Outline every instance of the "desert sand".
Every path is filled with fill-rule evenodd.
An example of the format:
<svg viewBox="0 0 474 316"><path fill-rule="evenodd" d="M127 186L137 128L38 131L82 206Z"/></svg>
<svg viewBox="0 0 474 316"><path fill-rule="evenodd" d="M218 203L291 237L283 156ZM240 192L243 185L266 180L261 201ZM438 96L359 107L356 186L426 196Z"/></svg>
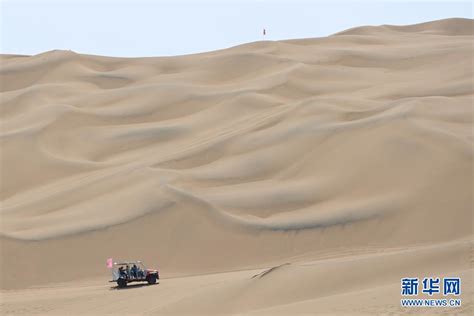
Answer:
<svg viewBox="0 0 474 316"><path fill-rule="evenodd" d="M232 314L240 315L351 314L472 312L473 180L473 19L448 19L407 26L361 26L323 38L255 42L217 51L176 57L119 58L88 55L56 50L32 56L2 55L0 61L1 102L0 237L1 255L0 312L4 314L113 315L193 315ZM462 277L462 308L400 308L400 281L401 277L454 276ZM160 270L160 285L130 286L122 291L115 288L104 262L110 257L119 260L139 259Z"/></svg>

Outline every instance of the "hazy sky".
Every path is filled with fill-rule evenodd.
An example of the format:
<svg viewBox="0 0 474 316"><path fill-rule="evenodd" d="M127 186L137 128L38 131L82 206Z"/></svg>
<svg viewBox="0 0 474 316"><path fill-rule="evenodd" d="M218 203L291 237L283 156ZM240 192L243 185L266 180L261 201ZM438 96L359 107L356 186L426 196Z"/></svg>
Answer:
<svg viewBox="0 0 474 316"><path fill-rule="evenodd" d="M266 28L268 33L265 39L272 40L325 36L355 26L389 24L409 24L450 17L473 17L471 1L411 1L361 0L357 1L263 0L206 0L177 0L173 1L129 0L0 0L1 39L0 48L1 53L34 54L54 49L69 49L82 53L113 56L155 56L187 54L224 48L248 42L262 40L262 28Z"/></svg>

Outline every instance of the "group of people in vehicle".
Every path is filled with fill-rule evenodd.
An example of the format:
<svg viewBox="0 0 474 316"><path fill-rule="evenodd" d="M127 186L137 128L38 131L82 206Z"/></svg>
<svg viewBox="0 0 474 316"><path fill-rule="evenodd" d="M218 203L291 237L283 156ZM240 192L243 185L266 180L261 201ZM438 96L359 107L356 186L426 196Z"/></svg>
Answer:
<svg viewBox="0 0 474 316"><path fill-rule="evenodd" d="M126 267L120 266L118 270L120 275L121 276L128 279L134 278L135 279L141 279L145 277L144 271L141 269L135 264L134 263L131 269L128 264Z"/></svg>

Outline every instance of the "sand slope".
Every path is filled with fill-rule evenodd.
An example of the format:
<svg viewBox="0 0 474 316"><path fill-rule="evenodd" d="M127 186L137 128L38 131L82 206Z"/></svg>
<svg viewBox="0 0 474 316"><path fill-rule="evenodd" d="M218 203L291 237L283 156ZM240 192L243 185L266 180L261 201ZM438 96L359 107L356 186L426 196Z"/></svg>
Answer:
<svg viewBox="0 0 474 316"><path fill-rule="evenodd" d="M252 43L218 51L177 57L145 58L114 58L78 54L68 51L52 51L33 56L1 55L1 148L1 288L10 289L107 276L104 258L141 259L160 268L163 276L205 273L273 267L283 264L383 252L389 249L400 249L401 262L411 247L434 247L451 242L464 244L472 235L473 169L472 97L473 91L473 20L449 19L408 26L358 27L324 38ZM225 312L250 312L285 304L285 308L266 312L288 314L295 303L295 310L311 311L314 306L297 303L329 295L308 287L306 294L284 301L285 293L275 294L278 300L254 303L266 290L238 301ZM318 280L343 272L347 267L334 271L323 268L312 271L293 265L281 267L282 280L274 273L268 275L271 288L285 285L285 275ZM437 266L435 272L470 271L470 244L454 253L455 261ZM399 278L420 268L408 259L404 268L392 268L391 278L385 277L365 289L396 283ZM192 298L182 304L167 306L176 313L194 305ZM223 292L222 302L239 293L230 289ZM349 288L336 285L331 293L345 293ZM202 307L203 312L219 312L219 307ZM238 283L239 292L248 285ZM195 296L202 303L207 299Z"/></svg>
<svg viewBox="0 0 474 316"><path fill-rule="evenodd" d="M101 280L90 280L4 293L3 311L6 313L62 315L68 314L89 315L128 315L132 314L161 315L212 315L217 314L254 315L337 314L341 315L354 314L399 314L409 310L400 306L400 275L410 273L425 276L433 275L446 276L445 271L452 271L463 279L463 288L467 290L472 289L471 271L467 260L463 267L459 265L458 258L472 246L470 242L452 242L431 246L392 250L375 253L343 255L339 257L284 264L268 269L246 270L163 279L159 285L149 286L131 285L125 290L119 290L106 284ZM412 312L430 314L452 312L468 315L472 307L469 291L464 291L462 297L464 305L459 308L414 308ZM419 296L428 298L427 294Z"/></svg>

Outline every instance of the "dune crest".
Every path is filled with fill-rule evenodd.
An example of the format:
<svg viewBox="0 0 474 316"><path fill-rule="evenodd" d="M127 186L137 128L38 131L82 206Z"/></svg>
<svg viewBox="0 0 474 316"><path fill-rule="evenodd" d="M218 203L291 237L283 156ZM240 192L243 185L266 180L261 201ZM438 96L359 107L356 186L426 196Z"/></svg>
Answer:
<svg viewBox="0 0 474 316"><path fill-rule="evenodd" d="M384 25L376 27L374 26L367 26L357 27L334 34L337 35L360 35L364 34L368 35L372 32L386 31L390 31L410 33L416 33L451 36L470 36L474 35L474 22L472 19L458 18L450 18L446 19L410 25Z"/></svg>

